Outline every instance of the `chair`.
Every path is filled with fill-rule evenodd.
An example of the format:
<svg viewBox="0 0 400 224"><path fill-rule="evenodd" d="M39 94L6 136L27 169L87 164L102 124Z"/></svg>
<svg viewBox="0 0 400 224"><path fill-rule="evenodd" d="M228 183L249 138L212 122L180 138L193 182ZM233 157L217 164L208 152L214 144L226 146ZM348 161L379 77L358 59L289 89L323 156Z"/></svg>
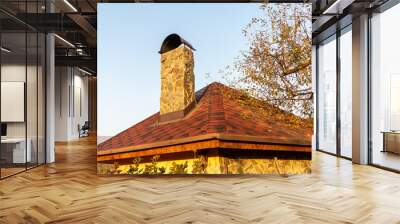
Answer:
<svg viewBox="0 0 400 224"><path fill-rule="evenodd" d="M80 127L79 123L78 126L79 138L83 137L87 137L89 134L90 126L89 121L85 121L85 123Z"/></svg>

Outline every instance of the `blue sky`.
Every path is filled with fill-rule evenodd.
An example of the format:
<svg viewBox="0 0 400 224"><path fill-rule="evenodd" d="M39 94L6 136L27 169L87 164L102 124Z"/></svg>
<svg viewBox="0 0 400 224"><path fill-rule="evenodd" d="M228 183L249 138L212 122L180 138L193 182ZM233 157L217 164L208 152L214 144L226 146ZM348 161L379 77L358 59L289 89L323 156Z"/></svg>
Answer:
<svg viewBox="0 0 400 224"><path fill-rule="evenodd" d="M98 136L112 136L153 114L159 111L160 83L160 56L158 52L162 42L166 36L172 33L177 33L192 44L195 49L195 65L196 89L200 89L213 81L219 81L218 71L231 64L241 51L248 48L248 44L242 33L242 29L250 22L251 18L262 15L258 4L134 4L111 4L103 3L98 5ZM206 74L211 74L208 79Z"/></svg>

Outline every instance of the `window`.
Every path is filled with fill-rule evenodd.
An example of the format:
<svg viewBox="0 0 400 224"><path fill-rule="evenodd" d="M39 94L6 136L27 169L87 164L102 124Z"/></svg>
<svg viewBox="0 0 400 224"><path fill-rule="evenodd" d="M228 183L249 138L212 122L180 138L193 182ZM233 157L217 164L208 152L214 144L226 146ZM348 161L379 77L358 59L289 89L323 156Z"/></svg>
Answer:
<svg viewBox="0 0 400 224"><path fill-rule="evenodd" d="M340 41L340 154L345 157L352 158L352 38L351 25L341 32Z"/></svg>
<svg viewBox="0 0 400 224"><path fill-rule="evenodd" d="M393 169L400 170L400 105L399 101L400 91L400 64L398 59L398 55L400 51L400 34L395 27L398 27L398 21L400 21L400 5L397 5L379 14L375 14L371 19L372 39L371 60L372 58L371 85L371 97L370 101L371 107L370 115L371 125L371 141L372 139L371 158L373 164Z"/></svg>
<svg viewBox="0 0 400 224"><path fill-rule="evenodd" d="M0 169L0 178L4 178L11 175L18 173L45 163L45 60L46 56L45 51L45 35L42 33L21 23L15 23L11 28L5 23L0 23L0 45L1 49L0 66L0 76L1 104L0 108L1 120ZM43 9L44 1L36 1L32 2L18 2L18 13L39 13ZM0 12L0 17L5 20L14 22L14 18ZM1 2L0 7L4 4L15 4L15 2Z"/></svg>
<svg viewBox="0 0 400 224"><path fill-rule="evenodd" d="M319 45L317 55L318 53L318 100L317 104L318 110L318 149L321 150L332 153L336 153L336 74L336 36L333 36L326 41Z"/></svg>

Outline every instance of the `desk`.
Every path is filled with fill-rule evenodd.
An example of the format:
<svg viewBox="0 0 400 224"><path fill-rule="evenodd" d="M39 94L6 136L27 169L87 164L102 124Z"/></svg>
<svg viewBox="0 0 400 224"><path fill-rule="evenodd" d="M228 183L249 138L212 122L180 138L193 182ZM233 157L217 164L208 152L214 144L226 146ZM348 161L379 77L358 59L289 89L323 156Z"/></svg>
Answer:
<svg viewBox="0 0 400 224"><path fill-rule="evenodd" d="M25 138L7 138L5 139L1 139L1 141L2 159L6 159L6 163L22 163L31 162L31 143L32 143L30 138L26 139L28 143L25 152Z"/></svg>
<svg viewBox="0 0 400 224"><path fill-rule="evenodd" d="M400 132L398 131L385 131L387 132L382 132L383 134L383 151L381 152L390 152L400 154Z"/></svg>

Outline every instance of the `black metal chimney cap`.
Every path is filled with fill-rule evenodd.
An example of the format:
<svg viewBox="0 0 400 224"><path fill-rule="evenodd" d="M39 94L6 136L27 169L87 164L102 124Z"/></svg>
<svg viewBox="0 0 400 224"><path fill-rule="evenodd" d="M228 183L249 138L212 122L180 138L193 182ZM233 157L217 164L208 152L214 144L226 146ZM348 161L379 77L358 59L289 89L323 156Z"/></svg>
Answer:
<svg viewBox="0 0 400 224"><path fill-rule="evenodd" d="M190 49L195 50L192 45L177 34L173 33L173 34L168 35L164 40L161 46L161 48L159 52L161 54L165 53L179 47L182 43L183 44L189 47Z"/></svg>

